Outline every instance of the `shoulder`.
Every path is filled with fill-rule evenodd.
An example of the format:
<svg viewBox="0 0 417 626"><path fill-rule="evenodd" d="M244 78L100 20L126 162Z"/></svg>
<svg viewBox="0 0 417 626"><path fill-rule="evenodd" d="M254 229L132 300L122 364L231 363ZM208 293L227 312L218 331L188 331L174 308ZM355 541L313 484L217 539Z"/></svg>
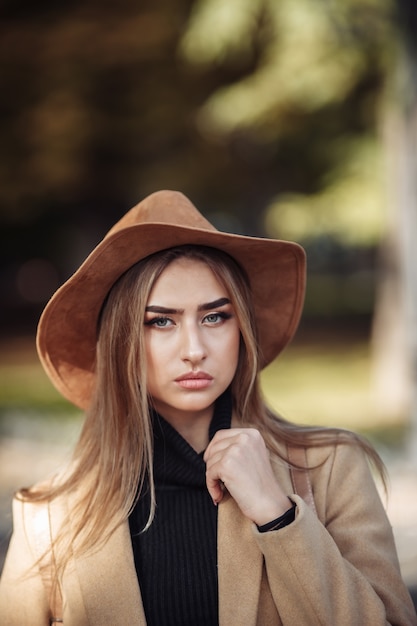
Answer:
<svg viewBox="0 0 417 626"><path fill-rule="evenodd" d="M365 450L367 446L363 444L361 437L352 431L322 428L315 430L301 428L293 430L281 438L276 437L274 445L275 452L272 456L287 460L295 465L301 465L312 470L316 468L330 469L336 462L337 466L348 464L355 462L366 465L368 456ZM368 449L373 448L368 443Z"/></svg>
<svg viewBox="0 0 417 626"><path fill-rule="evenodd" d="M68 505L64 496L59 496L53 499L48 498L47 495L51 483L41 483L32 489L29 496L24 492L18 492L14 498L12 503L13 513L13 529L14 533L23 534L26 540L33 552L38 553L42 546L50 544L51 540L57 533L63 522L68 517ZM40 496L45 492L45 497Z"/></svg>
<svg viewBox="0 0 417 626"><path fill-rule="evenodd" d="M311 445L306 447L307 466L313 476L321 476L325 475L329 481L357 474L359 475L370 474L370 457L366 450L355 437L354 434L350 437L348 432L342 439L322 446L317 446Z"/></svg>
<svg viewBox="0 0 417 626"><path fill-rule="evenodd" d="M367 464L367 455L364 448L359 442L354 434L344 430L343 437L331 440L323 445L318 445L310 444L305 446L309 467L313 468L316 466L329 466L349 464L353 462L363 463Z"/></svg>
<svg viewBox="0 0 417 626"><path fill-rule="evenodd" d="M379 491L370 467L369 458L365 450L353 439L349 442L343 442L321 447L309 447L307 451L308 471L310 475L315 502L320 518L325 519L340 515L344 511L349 510L350 514L357 514L364 515L367 510L384 512Z"/></svg>

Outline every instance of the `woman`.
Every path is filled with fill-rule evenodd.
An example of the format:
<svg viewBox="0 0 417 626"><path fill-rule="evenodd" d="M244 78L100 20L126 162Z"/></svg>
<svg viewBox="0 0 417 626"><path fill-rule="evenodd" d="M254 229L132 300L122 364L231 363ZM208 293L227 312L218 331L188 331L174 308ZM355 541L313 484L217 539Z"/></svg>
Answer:
<svg viewBox="0 0 417 626"><path fill-rule="evenodd" d="M216 231L181 193L167 191L154 193L125 215L49 302L38 325L38 352L47 373L62 395L86 411L86 420L69 469L51 481L17 493L14 504L14 530L0 588L1 624L21 626L62 621L69 626L134 624L138 625L333 625L383 624L408 625L417 623L412 603L401 579L391 530L368 468L366 456L383 472L378 455L365 441L343 430L303 428L287 422L264 407L258 385L258 371L276 357L294 334L301 312L304 290L305 259L301 247L292 243L232 235Z"/></svg>

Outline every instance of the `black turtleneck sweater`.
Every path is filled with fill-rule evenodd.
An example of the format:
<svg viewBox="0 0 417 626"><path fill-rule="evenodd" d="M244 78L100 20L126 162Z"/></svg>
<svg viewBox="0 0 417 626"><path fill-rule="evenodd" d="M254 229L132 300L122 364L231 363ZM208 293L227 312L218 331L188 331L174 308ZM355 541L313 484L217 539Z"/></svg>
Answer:
<svg viewBox="0 0 417 626"><path fill-rule="evenodd" d="M154 444L154 471L157 507L155 517L149 529L142 533L149 514L149 493L142 494L129 519L136 568L148 626L218 626L217 536L217 511L206 488L204 453L198 454L176 430L156 412L153 416ZM231 395L228 390L217 400L209 431L209 440L219 429L230 428L231 418Z"/></svg>

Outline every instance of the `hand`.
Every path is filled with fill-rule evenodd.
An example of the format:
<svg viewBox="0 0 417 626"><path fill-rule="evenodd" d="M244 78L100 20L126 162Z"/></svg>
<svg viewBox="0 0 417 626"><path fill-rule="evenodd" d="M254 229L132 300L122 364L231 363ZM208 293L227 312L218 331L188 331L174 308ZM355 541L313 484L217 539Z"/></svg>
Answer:
<svg viewBox="0 0 417 626"><path fill-rule="evenodd" d="M243 514L258 525L262 525L275 519L284 513L290 508L292 503L281 488L274 475L270 461L269 454L262 436L259 431L253 428L233 428L231 429L218 431L206 449L204 456L206 464L206 480L207 488L215 504L219 503L223 497L223 486L225 486L238 505Z"/></svg>

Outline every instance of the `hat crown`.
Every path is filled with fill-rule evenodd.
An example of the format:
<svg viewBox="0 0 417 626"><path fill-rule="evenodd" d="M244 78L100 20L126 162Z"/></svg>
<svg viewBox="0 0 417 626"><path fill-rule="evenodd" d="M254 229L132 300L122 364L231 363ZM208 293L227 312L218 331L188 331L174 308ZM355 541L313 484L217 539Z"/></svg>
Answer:
<svg viewBox="0 0 417 626"><path fill-rule="evenodd" d="M216 231L212 224L200 213L189 199L182 192L164 190L153 193L147 197L129 211L110 229L105 238L106 238L123 229L140 224L153 223L161 223L178 226L201 229L205 230Z"/></svg>

